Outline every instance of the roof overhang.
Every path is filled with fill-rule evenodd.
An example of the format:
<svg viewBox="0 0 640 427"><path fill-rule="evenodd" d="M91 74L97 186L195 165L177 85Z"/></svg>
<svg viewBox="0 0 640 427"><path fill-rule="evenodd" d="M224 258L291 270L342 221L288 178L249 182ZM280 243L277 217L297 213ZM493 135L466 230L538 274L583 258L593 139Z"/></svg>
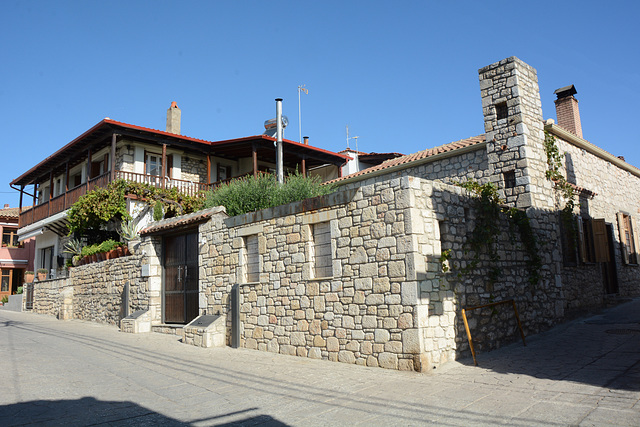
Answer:
<svg viewBox="0 0 640 427"><path fill-rule="evenodd" d="M60 236L64 236L68 234L67 219L67 211L63 211L39 221L19 229L18 232L18 240L21 241L43 234L47 230L51 231Z"/></svg>

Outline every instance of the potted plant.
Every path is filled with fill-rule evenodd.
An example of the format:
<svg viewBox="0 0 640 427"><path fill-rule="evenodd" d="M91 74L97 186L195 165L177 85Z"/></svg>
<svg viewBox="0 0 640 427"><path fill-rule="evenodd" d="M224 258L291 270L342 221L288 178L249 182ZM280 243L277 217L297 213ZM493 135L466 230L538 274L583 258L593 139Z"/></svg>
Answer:
<svg viewBox="0 0 640 427"><path fill-rule="evenodd" d="M113 259L118 257L116 248L120 245L120 242L117 242L112 239L108 239L100 244L99 249L104 254L106 259Z"/></svg>
<svg viewBox="0 0 640 427"><path fill-rule="evenodd" d="M124 248L125 256L135 252L140 243L138 230L135 222L131 221L121 222L121 227L120 234L122 238L126 243L126 245Z"/></svg>
<svg viewBox="0 0 640 427"><path fill-rule="evenodd" d="M34 279L35 275L34 271L26 271L24 275L24 279L25 283L32 283Z"/></svg>
<svg viewBox="0 0 640 427"><path fill-rule="evenodd" d="M48 271L47 269L42 268L37 270L37 275L38 281L42 281L47 279Z"/></svg>
<svg viewBox="0 0 640 427"><path fill-rule="evenodd" d="M80 258L82 253L83 245L81 241L77 239L73 239L65 244L65 249L62 253L67 253L72 255L72 262L74 266L79 265Z"/></svg>

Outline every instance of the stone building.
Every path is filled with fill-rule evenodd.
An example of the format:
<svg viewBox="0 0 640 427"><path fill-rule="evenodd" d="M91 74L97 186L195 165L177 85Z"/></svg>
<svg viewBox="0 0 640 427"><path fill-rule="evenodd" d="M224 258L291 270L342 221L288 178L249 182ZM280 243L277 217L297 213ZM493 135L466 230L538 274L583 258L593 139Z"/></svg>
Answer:
<svg viewBox="0 0 640 427"><path fill-rule="evenodd" d="M119 179L166 188L177 188L180 192L191 195L212 188L232 178L274 170L276 161L274 138L265 134L229 140L209 141L181 135L181 111L174 101L167 111L166 132L121 122L106 118L11 182L11 186L20 192L19 223L18 237L20 241L36 237L35 268L51 271L50 278L64 272L64 258L70 256L63 251L67 229L67 212L80 197L93 189L107 186L110 182ZM317 175L326 180L341 176L341 166L350 157L311 146L288 140L283 140L287 155L282 161L286 171L298 170L309 175ZM128 210L136 218L146 205L128 197ZM153 216L148 213L137 219L143 227ZM23 208L23 196L31 196L33 205Z"/></svg>
<svg viewBox="0 0 640 427"><path fill-rule="evenodd" d="M581 137L575 87L557 90L558 124L543 118L535 69L513 56L479 70L485 134L389 160L333 181L337 191L326 196L230 218L221 207L154 223L142 231L144 252L139 252L140 274L110 282L91 266L74 267L66 293L67 311L79 318L96 318L90 296L104 293L82 291L88 286L113 289L111 305L117 306L125 279L130 282L127 311L139 310L151 330L184 334L185 340L196 343L191 320L200 314L217 324L215 342L278 353L395 369L427 371L469 352L460 309L514 299L526 335L542 331L579 311L600 307L610 298L640 295L637 218L640 214L640 170L590 143ZM495 255L470 251L469 241L482 217L474 196L457 184L471 180L494 183L510 212L496 215ZM477 349L493 349L517 337L515 316L509 305L470 311L469 322ZM563 156L559 171L580 201L567 222L561 214L567 200L555 181L548 178L547 154L554 145ZM516 232L507 215L526 215L531 235ZM56 308L56 290L42 296L41 303ZM57 313L43 305L42 312ZM117 313L109 321L118 322Z"/></svg>

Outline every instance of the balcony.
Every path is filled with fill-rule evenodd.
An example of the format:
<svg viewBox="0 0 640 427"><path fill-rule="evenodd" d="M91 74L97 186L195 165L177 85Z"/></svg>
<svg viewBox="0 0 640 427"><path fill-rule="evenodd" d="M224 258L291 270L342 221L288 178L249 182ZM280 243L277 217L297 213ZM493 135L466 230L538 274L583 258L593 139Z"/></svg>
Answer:
<svg viewBox="0 0 640 427"><path fill-rule="evenodd" d="M27 226L68 209L83 195L96 188L106 187L111 181L111 173L107 172L61 194L46 201L20 213L19 220L19 228ZM168 178L125 171L115 171L115 179L123 179L132 182L149 184L158 188L177 188L180 192L192 196L201 191L205 191L217 187L220 183L215 183L211 184Z"/></svg>

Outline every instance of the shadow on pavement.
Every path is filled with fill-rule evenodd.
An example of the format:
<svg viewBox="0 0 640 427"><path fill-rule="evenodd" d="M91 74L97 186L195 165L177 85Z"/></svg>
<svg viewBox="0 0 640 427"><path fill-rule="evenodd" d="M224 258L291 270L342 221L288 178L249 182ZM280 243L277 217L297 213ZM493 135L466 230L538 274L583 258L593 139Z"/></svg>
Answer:
<svg viewBox="0 0 640 427"><path fill-rule="evenodd" d="M49 426L93 426L97 425L140 426L190 426L195 423L214 422L210 425L229 426L260 425L265 426L287 426L269 415L257 415L226 422L220 419L229 418L234 419L238 415L255 410L255 408L188 422L184 422L161 414L129 401L101 401L89 396L75 400L40 400L24 402L0 406L0 424L7 427L28 425Z"/></svg>
<svg viewBox="0 0 640 427"><path fill-rule="evenodd" d="M537 378L577 382L595 386L621 390L640 391L640 298L606 310L600 314L586 318L578 319L556 327L548 331L527 338L527 347L523 346L521 342L516 342L495 351L477 354L478 367L501 373L527 375ZM473 360L469 358L460 360L461 364L473 366Z"/></svg>

